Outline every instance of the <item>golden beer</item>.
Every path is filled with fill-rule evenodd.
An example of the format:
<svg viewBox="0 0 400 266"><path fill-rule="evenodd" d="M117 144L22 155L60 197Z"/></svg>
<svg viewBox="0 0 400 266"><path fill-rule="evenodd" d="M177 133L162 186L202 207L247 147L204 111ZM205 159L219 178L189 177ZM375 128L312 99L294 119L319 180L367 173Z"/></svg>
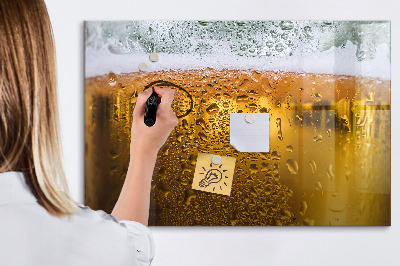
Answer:
<svg viewBox="0 0 400 266"><path fill-rule="evenodd" d="M206 68L200 69L154 71L147 73L108 74L86 79L85 108L85 203L92 208L111 212L121 190L129 162L129 147L131 134L132 114L138 94L151 84L170 87L176 91L173 107L180 121L159 152L152 180L151 201L149 225L386 225L390 225L390 81L377 78L326 74L248 70L225 70ZM249 113L270 113L270 153L241 153L230 145L229 126L229 114L238 112ZM193 190L192 183L198 153L208 153L236 157L236 162L231 194L228 196Z"/></svg>

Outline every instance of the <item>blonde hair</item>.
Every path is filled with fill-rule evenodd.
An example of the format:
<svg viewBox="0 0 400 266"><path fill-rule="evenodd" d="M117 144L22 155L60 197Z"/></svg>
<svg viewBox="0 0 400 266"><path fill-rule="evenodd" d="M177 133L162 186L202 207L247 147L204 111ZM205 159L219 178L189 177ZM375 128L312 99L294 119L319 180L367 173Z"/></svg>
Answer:
<svg viewBox="0 0 400 266"><path fill-rule="evenodd" d="M55 48L52 28L45 4L43 0L0 0L0 172L15 171L20 171L24 173L25 179L41 205L50 213L57 216L69 215L75 212L76 205L70 196L62 163L62 153L60 140L55 53Z"/></svg>

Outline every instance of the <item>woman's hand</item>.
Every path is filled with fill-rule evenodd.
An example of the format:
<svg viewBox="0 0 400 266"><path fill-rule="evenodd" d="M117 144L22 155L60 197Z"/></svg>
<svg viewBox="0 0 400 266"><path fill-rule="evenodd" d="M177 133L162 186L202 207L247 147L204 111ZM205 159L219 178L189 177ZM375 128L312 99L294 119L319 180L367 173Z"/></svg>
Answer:
<svg viewBox="0 0 400 266"><path fill-rule="evenodd" d="M146 102L152 92L152 88L148 88L139 94L133 113L133 119L131 131L131 153L134 151L140 154L144 154L157 155L158 151L164 144L173 129L179 122L179 121L172 108L171 105L174 98L174 90L169 88L164 88L154 87L154 90L158 95L161 100L158 106L156 116L156 122L151 128L144 124L144 117Z"/></svg>

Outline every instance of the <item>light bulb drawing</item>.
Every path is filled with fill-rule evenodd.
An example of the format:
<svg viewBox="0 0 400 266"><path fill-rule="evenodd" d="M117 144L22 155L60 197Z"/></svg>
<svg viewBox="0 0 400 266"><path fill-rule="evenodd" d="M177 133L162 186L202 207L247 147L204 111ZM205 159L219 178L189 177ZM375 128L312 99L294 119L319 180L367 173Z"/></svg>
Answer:
<svg viewBox="0 0 400 266"><path fill-rule="evenodd" d="M223 181L224 172L228 171L223 169L217 169L222 167L221 163L218 168L212 168L208 170L204 167L201 168L206 172L200 173L201 174L205 174L204 178L200 180L199 185L200 187L204 187L205 188L211 185L212 184L219 185L220 190L222 190L222 184L218 184L222 181L223 183L223 185L227 186L226 182ZM211 162L210 167L214 166ZM214 186L213 191L215 191L215 187ZM225 176L226 179L229 176Z"/></svg>

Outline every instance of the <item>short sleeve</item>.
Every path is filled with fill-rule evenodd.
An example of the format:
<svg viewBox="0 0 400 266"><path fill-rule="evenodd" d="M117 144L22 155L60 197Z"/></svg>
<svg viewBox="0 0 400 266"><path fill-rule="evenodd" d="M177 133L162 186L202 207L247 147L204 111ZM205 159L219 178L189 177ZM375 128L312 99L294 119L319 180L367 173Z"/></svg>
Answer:
<svg viewBox="0 0 400 266"><path fill-rule="evenodd" d="M128 231L129 238L133 241L136 251L136 257L138 261L139 265L150 265L153 260L155 249L154 239L151 230L146 226L138 222L134 221L124 220L120 220L120 224L126 227Z"/></svg>

